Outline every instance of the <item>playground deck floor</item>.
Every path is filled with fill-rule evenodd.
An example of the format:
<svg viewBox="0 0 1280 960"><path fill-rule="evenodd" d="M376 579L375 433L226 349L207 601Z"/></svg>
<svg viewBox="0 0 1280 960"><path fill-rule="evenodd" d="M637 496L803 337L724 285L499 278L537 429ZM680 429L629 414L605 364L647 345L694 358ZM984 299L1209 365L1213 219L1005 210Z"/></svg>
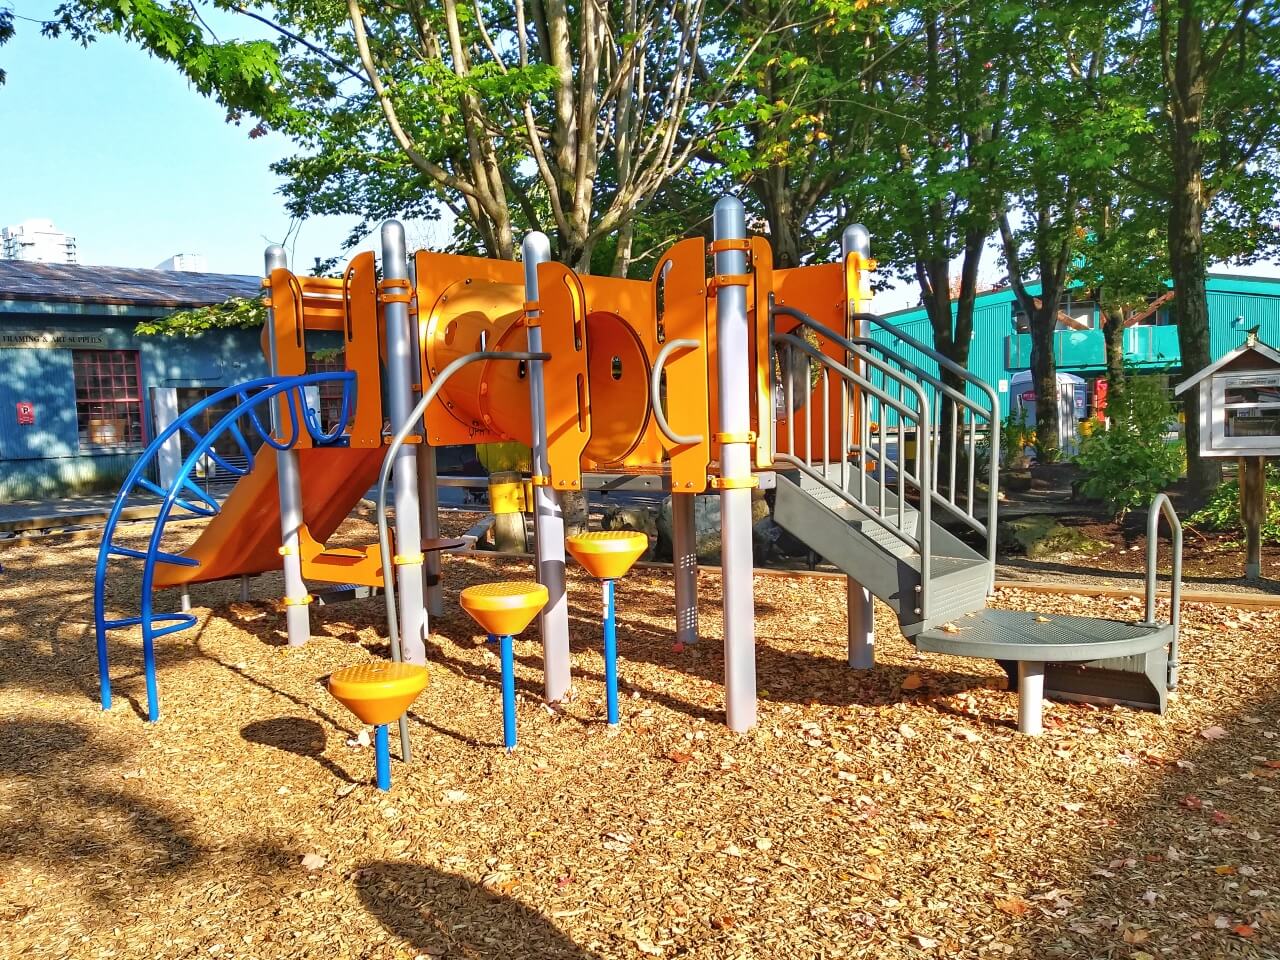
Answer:
<svg viewBox="0 0 1280 960"><path fill-rule="evenodd" d="M476 580L529 575L527 561L466 556L447 559L449 615L435 622L432 683L413 713L414 765L393 764L393 793L371 788L373 757L356 724L321 686L333 669L385 653L378 600L312 609L315 639L302 650L282 646L282 616L268 600L239 605L229 583L196 590L198 628L161 641L162 721L142 723L138 639L124 632L111 640L117 707L105 716L97 707L90 609L93 544L43 541L0 550L0 957L275 958L832 958L836 957L1261 958L1280 954L1280 613L1194 605L1185 611L1183 684L1167 716L1054 704L1040 740L1013 733L1014 701L993 663L916 655L881 610L878 669L853 673L843 664L843 596L829 581L762 575L757 581L760 724L747 736L721 726L719 577L701 574L704 642L680 653L671 648L671 588L663 570L638 570L618 587L624 722L616 732L604 727L596 586L576 574L570 583L577 696L558 710L542 707L537 640L517 641L521 748L501 751L496 657L455 604L458 587ZM997 604L1128 617L1141 615L1136 601L1003 594ZM110 607L124 611L137 581L123 572L112 581ZM354 519L341 532L348 542L368 542L370 525ZM259 597L279 593L271 576L256 584Z"/></svg>

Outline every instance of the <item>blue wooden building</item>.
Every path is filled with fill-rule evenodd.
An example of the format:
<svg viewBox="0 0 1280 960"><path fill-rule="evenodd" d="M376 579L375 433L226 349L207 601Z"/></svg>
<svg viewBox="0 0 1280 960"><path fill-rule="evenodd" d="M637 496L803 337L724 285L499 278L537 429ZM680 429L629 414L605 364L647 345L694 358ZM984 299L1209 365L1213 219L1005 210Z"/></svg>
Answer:
<svg viewBox="0 0 1280 960"><path fill-rule="evenodd" d="M267 374L256 330L210 332L193 339L136 336L133 331L138 320L160 317L182 309L261 295L258 277L0 261L0 502L113 489L156 430L158 396L183 407L220 388Z"/></svg>
<svg viewBox="0 0 1280 960"><path fill-rule="evenodd" d="M1013 292L1006 288L979 294L975 307L973 336L969 358L970 369L1000 391L1002 410L1009 410L1009 385L1013 374L1030 368L1031 341ZM1214 360L1243 343L1246 330L1258 325L1263 342L1280 342L1280 279L1219 274L1210 274L1207 287L1212 353ZM1094 380L1105 375L1105 348L1097 304L1089 300L1066 299L1061 305L1062 320L1055 335L1055 355L1059 371ZM1173 373L1179 371L1181 359L1171 300L1150 311L1150 315L1124 330L1124 347L1127 364L1141 370ZM921 341L932 344L931 328L923 307L889 313L886 319ZM1027 288L1034 296L1040 289L1034 283Z"/></svg>

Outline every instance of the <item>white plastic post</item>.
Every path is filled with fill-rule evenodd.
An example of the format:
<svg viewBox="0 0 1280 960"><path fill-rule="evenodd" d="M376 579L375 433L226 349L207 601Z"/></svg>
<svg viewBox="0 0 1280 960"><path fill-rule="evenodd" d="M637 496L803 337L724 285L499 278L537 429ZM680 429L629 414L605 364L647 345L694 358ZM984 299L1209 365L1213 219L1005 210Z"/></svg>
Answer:
<svg viewBox="0 0 1280 960"><path fill-rule="evenodd" d="M276 451L285 591L287 643L291 646L303 646L310 636L308 593L301 571L301 560L299 552L299 530L304 522L298 452L291 448ZM267 309L269 360L272 376L279 376L279 362L276 350L274 310ZM272 244L265 252L265 271L268 278L275 269L287 267L287 257L282 247ZM271 405L272 425L278 436L286 430L280 422L280 405L274 401Z"/></svg>
<svg viewBox="0 0 1280 960"><path fill-rule="evenodd" d="M672 493L671 505L674 581L676 613L676 641L687 646L698 643L697 583L698 579L696 545L695 516L695 494Z"/></svg>
<svg viewBox="0 0 1280 960"><path fill-rule="evenodd" d="M1018 731L1023 734L1037 736L1043 732L1042 717L1042 704L1044 693L1045 663L1019 661L1018 666L1019 700L1018 705Z"/></svg>
<svg viewBox="0 0 1280 960"><path fill-rule="evenodd" d="M873 669L875 664L874 639L874 605L872 595L859 582L850 577L846 582L847 598L848 664L853 669ZM841 239L842 261L846 261L851 254L856 253L868 258L870 254L870 238L867 229L862 224L852 224L843 231ZM851 316L863 308L860 289L858 301L849 303L850 318L845 334L851 338L864 336L865 332ZM855 369L865 375L865 361L857 361ZM850 452L846 449L840 453L846 459ZM842 415L848 417L852 411L842 410Z"/></svg>
<svg viewBox="0 0 1280 960"><path fill-rule="evenodd" d="M544 658L544 695L548 703L558 702L569 694L571 683L567 600L565 594L565 537L563 513L556 492L546 484L534 487L536 565L539 582L548 589L549 599L539 616ZM532 471L535 476L549 476L547 453L547 430L543 362L534 360L527 365L531 404L531 449ZM540 232L532 232L525 237L522 247L525 281L525 299L532 304L539 300L537 266L550 260L550 246L548 238ZM540 352L542 348L541 328L531 324L527 329L527 347L530 352Z"/></svg>
<svg viewBox="0 0 1280 960"><path fill-rule="evenodd" d="M726 723L736 733L750 729L757 720L751 489L744 485L721 488L722 556ZM718 288L716 295L718 360L719 432L744 439L720 444L721 479L729 484L745 483L751 479L751 443L744 441L750 429L750 379L754 366L750 352L745 286L728 285ZM714 240L745 239L745 207L736 197L724 196L715 205L713 232ZM720 276L745 274L747 267L745 250L725 249L714 253L715 273Z"/></svg>
<svg viewBox="0 0 1280 960"><path fill-rule="evenodd" d="M417 461L412 445L405 444L397 453L393 469L393 495L395 507L395 551L400 562L396 563L396 588L398 592L401 646L404 662L425 664L428 622L425 608ZM414 357L416 338L412 333L407 303L391 301L385 304L384 316L386 347L388 409L393 431L401 428L414 406L413 383L418 361ZM404 228L397 220L387 220L381 230L383 281L409 280ZM402 293L402 288L388 287L389 292Z"/></svg>

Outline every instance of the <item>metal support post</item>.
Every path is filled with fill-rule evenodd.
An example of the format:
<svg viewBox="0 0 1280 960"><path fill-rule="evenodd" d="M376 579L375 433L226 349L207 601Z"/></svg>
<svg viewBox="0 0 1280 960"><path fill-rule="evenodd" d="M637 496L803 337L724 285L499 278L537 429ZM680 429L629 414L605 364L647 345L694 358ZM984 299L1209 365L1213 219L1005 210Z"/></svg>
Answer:
<svg viewBox="0 0 1280 960"><path fill-rule="evenodd" d="M1042 734L1042 704L1044 693L1045 663L1019 661L1018 666L1019 700L1018 707L1018 731L1023 734L1035 736Z"/></svg>
<svg viewBox="0 0 1280 960"><path fill-rule="evenodd" d="M192 606L191 601L190 589L188 585L183 585L180 594L180 608L182 612L190 612Z"/></svg>
<svg viewBox="0 0 1280 960"><path fill-rule="evenodd" d="M848 661L850 667L856 669L873 669L875 664L874 641L874 604L870 592L852 578L847 578L847 605ZM857 254L864 258L870 257L870 238L866 227L860 224L852 224L843 231L841 239L842 262L846 264L850 255ZM850 418L855 417L860 406L866 400L856 393L852 410L842 410L842 437L849 428ZM845 333L851 339L868 335L855 320L849 319ZM850 317L863 311L862 290L858 290L858 299L847 304ZM866 361L856 360L853 368L866 378ZM841 453L842 459L849 458L848 444ZM859 445L865 444L866 438L859 437ZM863 470L865 465L860 463L858 468Z"/></svg>
<svg viewBox="0 0 1280 960"><path fill-rule="evenodd" d="M685 646L696 644L698 640L697 583L698 579L696 545L695 516L695 494L673 493L671 499L673 562L676 614L676 642Z"/></svg>
<svg viewBox="0 0 1280 960"><path fill-rule="evenodd" d="M603 627L603 651L605 667L607 718L610 725L618 725L619 719L616 628L615 605L615 581L607 578L603 583L604 620Z"/></svg>
<svg viewBox="0 0 1280 960"><path fill-rule="evenodd" d="M532 471L535 479L535 546L538 581L548 589L549 599L539 617L543 645L544 695L548 703L560 701L568 695L571 685L568 610L565 588L565 543L564 519L557 494L545 481L550 473L547 450L547 428L543 360L529 361L528 372L532 416L531 433ZM525 280L525 299L532 304L539 300L537 266L550 259L550 245L546 236L538 231L527 235L522 245ZM542 336L540 326L535 322L527 327L527 349L533 353L542 352ZM531 311L531 319L536 319L540 311Z"/></svg>
<svg viewBox="0 0 1280 960"><path fill-rule="evenodd" d="M299 531L304 522L299 461L296 449L276 450L284 580L287 643L291 646L303 646L310 637L309 606L310 598L302 574L299 547ZM269 361L272 376L280 376L276 344L274 310L267 309ZM288 267L285 251L279 245L271 245L265 252L265 271L268 278L275 269ZM278 438L286 432L285 425L280 422L281 404L273 402L271 406L272 426Z"/></svg>
<svg viewBox="0 0 1280 960"><path fill-rule="evenodd" d="M855 580L847 578L848 663L852 669L866 670L873 669L875 665L874 630L874 601L869 591Z"/></svg>
<svg viewBox="0 0 1280 960"><path fill-rule="evenodd" d="M243 575L239 578L240 590L240 600L243 602L249 602L251 599L251 578L247 575Z"/></svg>
<svg viewBox="0 0 1280 960"><path fill-rule="evenodd" d="M500 639L503 734L504 748L509 751L514 750L517 744L514 667L513 636L504 634Z"/></svg>
<svg viewBox="0 0 1280 960"><path fill-rule="evenodd" d="M399 626L403 659L408 663L423 664L426 659L427 618L424 600L423 557L419 507L417 458L412 448L406 444L395 453L393 481L396 555L393 559L399 596ZM388 410L393 430L399 430L414 409L413 380L418 361L414 358L416 338L411 329L407 301L388 298L384 308L387 374ZM388 294L401 296L408 290L408 268L404 228L397 220L384 222L381 231L383 280Z"/></svg>
<svg viewBox="0 0 1280 960"><path fill-rule="evenodd" d="M390 790L390 762L388 730L386 724L378 724L375 730L375 750L376 782L378 789L385 792Z"/></svg>
<svg viewBox="0 0 1280 960"><path fill-rule="evenodd" d="M424 416L419 427L423 440L416 448L420 518L420 528L425 539L434 540L440 537L437 460L436 448L429 444ZM428 618L444 616L441 552L433 550L426 553L424 569L424 583ZM420 339L421 325L417 317L412 317L411 324L416 375L415 382L425 391L424 365L424 346ZM411 288L416 304L417 278L415 260L411 255L408 259L408 271Z"/></svg>
<svg viewBox="0 0 1280 960"><path fill-rule="evenodd" d="M757 720L751 495L751 444L747 439L750 429L750 379L754 366L750 350L745 285L727 284L718 287L716 298L718 361L719 431L728 439L720 444L721 487L722 557L726 719L729 729L740 732L750 729ZM717 202L714 212L714 241L746 239L745 208L737 198L728 195ZM717 249L713 264L717 276L733 278L747 273L746 251L738 249Z"/></svg>

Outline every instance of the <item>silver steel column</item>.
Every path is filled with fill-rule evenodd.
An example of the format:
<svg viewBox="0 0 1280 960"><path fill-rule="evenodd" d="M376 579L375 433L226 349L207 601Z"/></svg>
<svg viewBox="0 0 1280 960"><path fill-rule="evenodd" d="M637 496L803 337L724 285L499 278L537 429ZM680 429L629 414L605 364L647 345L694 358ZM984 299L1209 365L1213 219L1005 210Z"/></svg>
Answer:
<svg viewBox="0 0 1280 960"><path fill-rule="evenodd" d="M427 617L424 603L423 562L420 558L422 540L419 509L417 458L410 446L405 444L397 453L394 464L393 489L395 508L395 546L398 557L412 562L394 562L399 603L399 628L404 662L425 664ZM413 379L417 364L414 357L416 338L411 329L407 302L385 302L384 313L386 348L388 409L393 431L401 427L414 409ZM409 280L404 229L398 221L388 220L381 228L383 281ZM402 288L388 287L388 292L401 293Z"/></svg>
<svg viewBox="0 0 1280 960"><path fill-rule="evenodd" d="M419 428L424 441L416 447L420 524L423 537L429 539L440 538L437 462L436 449L428 443L425 415ZM424 584L428 617L443 616L442 563L439 551L433 550L426 553L424 568ZM411 318L418 396L426 389L425 377L424 346L419 337L422 327L419 316ZM408 272L412 292L416 299L417 281L415 260L411 255L408 259Z"/></svg>
<svg viewBox="0 0 1280 960"><path fill-rule="evenodd" d="M571 685L567 599L565 595L565 544L564 519L557 495L550 486L534 486L536 563L539 582L548 589L549 599L539 617L544 652L544 695L548 703L560 702L569 692ZM543 361L529 361L528 374L531 403L532 471L535 477L547 477L549 473L547 454L547 432ZM542 232L530 232L522 243L526 301L536 303L539 298L537 266L550 259L550 242ZM527 343L529 352L540 352L542 348L541 328L531 324L527 329Z"/></svg>
<svg viewBox="0 0 1280 960"><path fill-rule="evenodd" d="M697 583L698 579L695 522L695 494L671 493L671 513L676 620L676 641L687 646L698 643Z"/></svg>
<svg viewBox="0 0 1280 960"><path fill-rule="evenodd" d="M1019 733L1036 736L1042 734L1042 704L1044 693L1045 664L1038 662L1027 662L1019 661L1018 666L1019 700L1018 705L1018 729Z"/></svg>
<svg viewBox="0 0 1280 960"><path fill-rule="evenodd" d="M304 521L299 463L296 449L276 450L285 594L287 643L291 646L303 646L310 637L308 593L302 574L298 532ZM267 310L269 361L271 375L280 375L276 346L274 310ZM275 269L288 267L285 250L277 244L267 247L264 258L267 278ZM272 426L278 437L287 431L280 421L280 405L274 401L271 405Z"/></svg>
<svg viewBox="0 0 1280 960"><path fill-rule="evenodd" d="M247 575L243 575L239 578L240 594L240 600L243 602L249 602L251 599L251 592L250 577Z"/></svg>
<svg viewBox="0 0 1280 960"><path fill-rule="evenodd" d="M874 601L869 591L853 578L849 576L847 583L848 664L853 669L872 669L875 664L874 641ZM866 227L861 224L852 224L843 231L841 239L842 263L846 263L849 256L854 253L868 258L870 254L870 237ZM852 338L864 335L864 331L855 328L855 322L850 319L845 332L847 337ZM854 369L865 377L866 367L865 361L857 361ZM862 305L849 303L848 307L850 315ZM848 458L850 452L846 449L842 451L842 458ZM859 444L865 443L865 438L859 438ZM842 437L846 427L842 423Z"/></svg>
<svg viewBox="0 0 1280 960"><path fill-rule="evenodd" d="M751 489L744 484L751 478L751 444L745 440L750 430L750 379L754 366L750 350L745 286L727 285L718 288L716 298L718 361L719 432L741 439L720 443L721 480L745 485L721 489L722 556L726 723L733 731L749 730L757 720L755 653ZM746 238L744 206L736 197L725 196L715 205L713 236L715 240ZM715 273L720 276L745 274L747 267L745 250L720 250L714 256Z"/></svg>

